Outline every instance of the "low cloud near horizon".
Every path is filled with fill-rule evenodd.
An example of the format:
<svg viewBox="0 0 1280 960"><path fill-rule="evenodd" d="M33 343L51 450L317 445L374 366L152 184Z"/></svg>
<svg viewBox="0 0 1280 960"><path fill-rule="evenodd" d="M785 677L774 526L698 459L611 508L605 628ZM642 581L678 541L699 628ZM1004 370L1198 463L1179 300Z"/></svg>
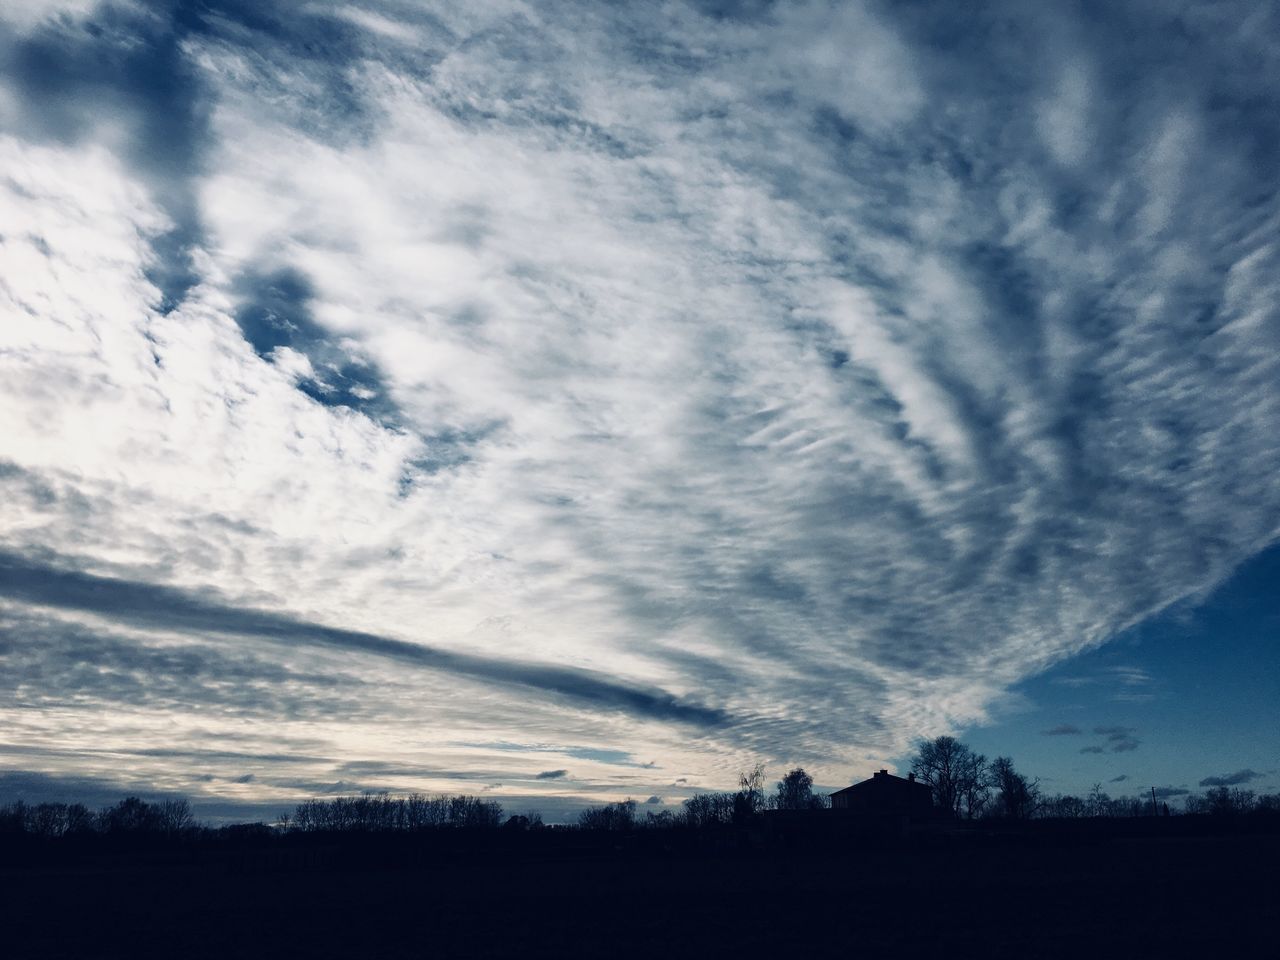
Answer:
<svg viewBox="0 0 1280 960"><path fill-rule="evenodd" d="M1246 768L1230 774L1206 777L1199 781L1199 787L1213 787L1236 786L1264 778L1264 774Z"/></svg>
<svg viewBox="0 0 1280 960"><path fill-rule="evenodd" d="M108 777L123 762L158 788L254 800L315 788L561 791L615 797L729 784L756 760L805 766L824 784L866 774L924 737L983 722L1011 686L1213 586L1280 535L1280 351L1280 22L1258 4L1111 3L1087 17L1038 5L674 3L657 6L476 3L57 0L0 7L0 623L0 716L12 761L47 776ZM1123 704L1150 699L1146 674L1128 666L1105 678ZM1132 728L1109 727L1087 752L1136 750Z"/></svg>

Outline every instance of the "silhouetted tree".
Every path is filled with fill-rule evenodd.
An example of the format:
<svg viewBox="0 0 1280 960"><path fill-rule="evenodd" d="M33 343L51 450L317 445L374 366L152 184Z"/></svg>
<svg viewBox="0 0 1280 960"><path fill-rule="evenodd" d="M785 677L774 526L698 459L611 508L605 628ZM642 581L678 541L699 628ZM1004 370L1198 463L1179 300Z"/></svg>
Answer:
<svg viewBox="0 0 1280 960"><path fill-rule="evenodd" d="M804 810L813 809L815 798L812 791L813 779L802 767L797 767L786 774L777 784L773 803L774 809L785 810Z"/></svg>
<svg viewBox="0 0 1280 960"><path fill-rule="evenodd" d="M1205 811L1213 816L1230 816L1248 813L1253 810L1255 794L1250 790L1238 788L1230 788L1223 786L1209 789L1205 796Z"/></svg>
<svg viewBox="0 0 1280 960"><path fill-rule="evenodd" d="M77 803L67 805L65 814L66 818L66 825L65 834L70 835L84 835L93 831L95 824L95 819L93 813L84 804Z"/></svg>
<svg viewBox="0 0 1280 960"><path fill-rule="evenodd" d="M20 800L0 808L0 833L13 834L19 834L26 831L26 804Z"/></svg>
<svg viewBox="0 0 1280 960"><path fill-rule="evenodd" d="M25 826L25 832L44 837L55 838L63 836L67 831L67 805L60 803L42 803L28 809Z"/></svg>
<svg viewBox="0 0 1280 960"><path fill-rule="evenodd" d="M941 736L931 740L920 741L912 764L912 770L918 778L930 785L936 806L956 816L966 814L971 817L979 815L989 797L990 783L985 756L975 753L967 746L950 736Z"/></svg>
<svg viewBox="0 0 1280 960"><path fill-rule="evenodd" d="M296 807L288 829L302 832L333 831L337 832L419 830L440 828L487 829L500 826L504 820L501 804L468 796L443 796L428 798L415 794L398 800L385 794L367 794L362 796L306 801Z"/></svg>
<svg viewBox="0 0 1280 960"><path fill-rule="evenodd" d="M763 810L765 806L764 784L765 780L765 767L761 764L756 764L752 770L739 773L739 791L734 795L733 817L738 821L749 818Z"/></svg>
<svg viewBox="0 0 1280 960"><path fill-rule="evenodd" d="M163 830L164 820L159 807L148 803L135 796L130 796L113 806L105 808L99 812L98 819L100 829L109 834L131 834L158 833Z"/></svg>
<svg viewBox="0 0 1280 960"><path fill-rule="evenodd" d="M1091 817L1104 817L1109 815L1111 811L1111 799L1103 790L1100 783L1095 783L1092 788L1086 800L1086 814Z"/></svg>
<svg viewBox="0 0 1280 960"><path fill-rule="evenodd" d="M534 812L527 815L511 815L503 825L503 829L509 831L525 831L543 828L544 824L540 813Z"/></svg>
<svg viewBox="0 0 1280 960"><path fill-rule="evenodd" d="M1280 814L1280 794L1261 794L1256 799L1254 809L1258 813L1270 815Z"/></svg>
<svg viewBox="0 0 1280 960"><path fill-rule="evenodd" d="M194 827L194 819L187 800L181 798L162 801L157 807L157 811L160 827L165 832L172 835L184 833Z"/></svg>
<svg viewBox="0 0 1280 960"><path fill-rule="evenodd" d="M647 829L669 829L677 826L677 820L672 811L665 809L656 813L652 811L647 811L642 826Z"/></svg>
<svg viewBox="0 0 1280 960"><path fill-rule="evenodd" d="M1086 807L1085 803L1081 798L1070 795L1058 794L1052 797L1043 799L1039 802L1036 812L1039 816L1054 818L1076 818L1084 816Z"/></svg>
<svg viewBox="0 0 1280 960"><path fill-rule="evenodd" d="M683 801L684 813L683 818L686 825L696 829L712 825L731 822L734 811L734 794L722 793L698 794Z"/></svg>
<svg viewBox="0 0 1280 960"><path fill-rule="evenodd" d="M998 757L990 764L991 778L996 792L995 799L995 812L997 816L1009 819L1028 819L1034 814L1038 801L1038 783L1028 781L1026 777L1015 770L1010 757Z"/></svg>
<svg viewBox="0 0 1280 960"><path fill-rule="evenodd" d="M623 831L632 829L635 825L636 801L629 799L624 801L599 807L588 808L580 813L578 821L580 828L587 830Z"/></svg>
<svg viewBox="0 0 1280 960"><path fill-rule="evenodd" d="M475 829L485 829L497 827L502 823L502 806L494 801L485 801L471 796L453 797L450 802L449 815L450 826Z"/></svg>

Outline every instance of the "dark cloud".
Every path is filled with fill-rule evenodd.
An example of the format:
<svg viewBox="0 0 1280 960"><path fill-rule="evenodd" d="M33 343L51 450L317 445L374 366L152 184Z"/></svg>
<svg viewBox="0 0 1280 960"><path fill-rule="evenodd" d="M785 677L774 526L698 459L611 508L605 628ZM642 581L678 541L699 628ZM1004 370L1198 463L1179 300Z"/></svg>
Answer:
<svg viewBox="0 0 1280 960"><path fill-rule="evenodd" d="M703 727L723 726L729 718L718 709L684 701L661 690L631 686L589 671L450 652L377 635L309 623L282 614L238 608L169 587L98 576L36 562L8 551L0 551L0 596L32 604L89 612L140 627L191 633L206 632L312 644L386 658L481 681L529 689L573 703Z"/></svg>
<svg viewBox="0 0 1280 960"><path fill-rule="evenodd" d="M1247 768L1233 773L1219 776L1209 776L1199 781L1199 787L1210 787L1233 786L1248 783L1254 780L1263 778L1264 774L1258 772Z"/></svg>
<svg viewBox="0 0 1280 960"><path fill-rule="evenodd" d="M1156 799L1166 799L1188 795L1190 792L1188 789L1179 787L1158 787L1153 790Z"/></svg>
<svg viewBox="0 0 1280 960"><path fill-rule="evenodd" d="M536 775L535 779L540 780L550 780L563 779L568 775L568 771L564 769L557 769L541 772Z"/></svg>
<svg viewBox="0 0 1280 960"><path fill-rule="evenodd" d="M1109 782L1114 783L1118 783L1123 782L1129 779L1128 774L1122 774L1110 779Z"/></svg>
<svg viewBox="0 0 1280 960"><path fill-rule="evenodd" d="M1122 726L1098 726L1093 729L1095 734L1106 738L1108 748L1113 752L1130 752L1136 750L1142 742L1134 736L1134 728Z"/></svg>
<svg viewBox="0 0 1280 960"><path fill-rule="evenodd" d="M480 780L491 781L506 775L506 771L496 769L474 768L465 770L452 768L432 767L392 761L361 760L344 762L337 767L337 774L343 777L350 776L365 780L412 779Z"/></svg>
<svg viewBox="0 0 1280 960"><path fill-rule="evenodd" d="M1086 754L1100 754L1105 753L1105 749L1100 746L1088 746L1080 749L1079 753Z"/></svg>
<svg viewBox="0 0 1280 960"><path fill-rule="evenodd" d="M0 71L17 89L23 114L17 128L26 138L74 144L95 136L104 117L125 121L127 160L144 179L175 226L153 244L159 260L151 269L151 279L161 291L166 308L174 307L197 280L189 254L202 235L193 180L210 139L208 119L212 101L182 46L190 26L181 19L141 12L126 5L104 3L84 22L51 19L32 34L0 45Z"/></svg>
<svg viewBox="0 0 1280 960"><path fill-rule="evenodd" d="M1049 736L1055 736L1078 735L1082 733L1081 729L1073 725L1067 724L1062 724L1047 730L1042 731L1042 735Z"/></svg>
<svg viewBox="0 0 1280 960"><path fill-rule="evenodd" d="M16 131L28 139L74 144L94 138L104 117L125 122L125 158L148 186L174 226L151 243L156 257L148 275L162 293L162 309L174 308L198 280L191 251L204 240L196 184L214 140L209 119L217 99L185 45L192 40L214 45L224 43L256 55L247 60L262 96L290 102L301 108L293 120L313 132L326 131L331 137L364 125L366 109L343 71L366 51L367 32L337 17L308 15L269 0L244 3L233 0L156 0L140 7L107 0L84 19L48 18L34 33L0 44L0 74L15 86L22 112ZM331 379L312 385L317 399L331 403L359 397L360 368L330 372ZM281 92L299 81L300 68L313 88L311 97L281 98ZM272 71L265 64L288 63L288 70Z"/></svg>
<svg viewBox="0 0 1280 960"><path fill-rule="evenodd" d="M352 717L362 712L368 689L358 678L294 669L259 653L232 652L199 642L151 646L107 630L48 617L0 612L0 695L12 704L41 708L92 701L113 702L136 708L220 713L234 716L317 720L339 713ZM138 750L138 756L188 755L192 752L161 747ZM203 750L205 758L245 759L244 753ZM287 761L285 754L256 757L273 762Z"/></svg>
<svg viewBox="0 0 1280 960"><path fill-rule="evenodd" d="M650 795L644 802L648 805L655 805L663 803L663 797L656 795Z"/></svg>
<svg viewBox="0 0 1280 960"><path fill-rule="evenodd" d="M80 803L94 810L117 803L128 796L138 796L151 803L173 798L174 793L158 791L143 778L131 779L124 777L113 779L52 774L36 771L10 769L0 771L0 804L22 801L30 804L47 803ZM281 809L279 804L236 800L189 794L192 812L199 821L212 824L243 822L270 822L278 816ZM212 783L212 777L195 778Z"/></svg>
<svg viewBox="0 0 1280 960"><path fill-rule="evenodd" d="M636 763L633 757L629 752L615 749L580 747L569 747L559 751L568 756L597 762L610 765L634 767L643 765Z"/></svg>
<svg viewBox="0 0 1280 960"><path fill-rule="evenodd" d="M298 389L324 406L347 407L359 411L389 427L401 426L403 420L376 365L358 352L350 340L334 336L314 321L311 308L314 291L310 280L297 269L282 268L268 273L251 272L241 277L233 288L239 301L234 316L244 336L258 355L269 362L276 362L278 348L287 348L305 357L310 364L312 373L298 380Z"/></svg>
<svg viewBox="0 0 1280 960"><path fill-rule="evenodd" d="M207 763L227 762L242 763L248 761L272 765L293 764L327 764L333 762L327 758L311 756L301 751L290 753L271 753L206 749L199 746L163 748L94 747L88 746L71 749L65 749L44 745L0 744L0 755L45 757L83 760L87 758L120 759L118 758L185 760Z"/></svg>
<svg viewBox="0 0 1280 960"><path fill-rule="evenodd" d="M0 802L24 801L28 803L57 802L74 802L96 807L113 803L130 794L149 789L150 785L127 780L115 781L83 776L59 776L36 771L10 769L0 771ZM149 799L155 796L153 792L143 799Z"/></svg>

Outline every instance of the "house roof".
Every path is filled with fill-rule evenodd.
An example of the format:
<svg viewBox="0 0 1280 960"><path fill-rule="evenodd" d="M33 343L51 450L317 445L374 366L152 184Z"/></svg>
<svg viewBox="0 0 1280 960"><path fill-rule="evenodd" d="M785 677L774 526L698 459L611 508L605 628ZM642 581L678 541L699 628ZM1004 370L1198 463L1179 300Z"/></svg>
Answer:
<svg viewBox="0 0 1280 960"><path fill-rule="evenodd" d="M848 793L868 786L877 783L883 784L904 785L909 788L916 787L929 788L928 783L910 778L904 778L890 774L885 770L880 770L872 777L849 786L833 793L832 796Z"/></svg>

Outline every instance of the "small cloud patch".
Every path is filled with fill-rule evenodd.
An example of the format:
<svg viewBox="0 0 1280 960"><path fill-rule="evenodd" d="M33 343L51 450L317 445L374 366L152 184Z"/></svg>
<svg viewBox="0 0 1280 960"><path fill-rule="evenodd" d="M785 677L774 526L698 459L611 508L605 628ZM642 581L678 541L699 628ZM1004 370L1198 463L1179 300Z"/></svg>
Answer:
<svg viewBox="0 0 1280 960"><path fill-rule="evenodd" d="M1106 745L1111 751L1117 753L1134 751L1140 746L1141 742L1134 734L1134 728L1122 726L1098 726L1093 729L1095 734L1106 738Z"/></svg>
<svg viewBox="0 0 1280 960"><path fill-rule="evenodd" d="M1253 780L1262 778L1263 774L1248 768L1220 776L1209 776L1198 782L1200 787L1210 787L1233 786L1247 783Z"/></svg>
<svg viewBox="0 0 1280 960"><path fill-rule="evenodd" d="M565 778L569 772L565 769L544 771L537 774L535 780L556 780Z"/></svg>

